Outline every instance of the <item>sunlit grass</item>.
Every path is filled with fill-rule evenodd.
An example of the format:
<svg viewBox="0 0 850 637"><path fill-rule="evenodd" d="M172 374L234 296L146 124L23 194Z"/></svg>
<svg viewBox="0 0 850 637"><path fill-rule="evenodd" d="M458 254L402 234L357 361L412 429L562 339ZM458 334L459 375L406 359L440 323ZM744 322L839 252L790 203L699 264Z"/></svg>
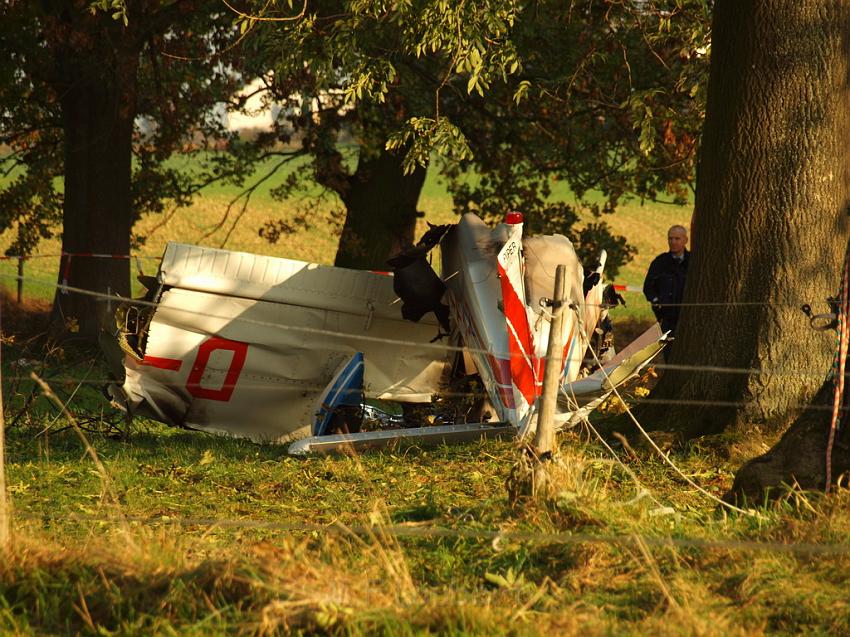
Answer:
<svg viewBox="0 0 850 637"><path fill-rule="evenodd" d="M513 443L493 442L427 450L414 448L348 457L288 458L282 449L140 423L128 438L91 437L118 491L118 506L104 499L102 481L70 431L41 434L30 426L18 426L9 433L8 481L14 506L12 551L0 566L0 631L22 634L94 632L209 634L251 633L551 635L606 634L714 635L816 632L843 635L850 627L846 593L850 560L846 554L816 554L771 550L784 545L848 542L848 492L842 491L831 502L794 496L761 510L759 518L717 512L713 503L679 482L661 461L647 453L626 461L642 482L639 486L600 449L577 435L565 435L550 497L510 504L504 485L518 452ZM674 460L716 494L728 487L731 475L722 460L709 454L675 453ZM741 540L767 543L763 551L738 545Z"/></svg>

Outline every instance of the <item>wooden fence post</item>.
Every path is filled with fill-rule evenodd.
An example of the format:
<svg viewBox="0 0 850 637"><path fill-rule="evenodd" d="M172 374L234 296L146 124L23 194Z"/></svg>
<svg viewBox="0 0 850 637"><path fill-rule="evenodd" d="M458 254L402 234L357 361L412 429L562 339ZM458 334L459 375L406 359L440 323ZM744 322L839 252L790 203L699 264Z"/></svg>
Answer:
<svg viewBox="0 0 850 637"><path fill-rule="evenodd" d="M563 360L563 320L566 266L558 265L556 270L555 285L552 301L551 310L552 314L543 379L541 402L534 442L535 451L539 457L551 455L554 445L554 417L558 394L560 388L561 364Z"/></svg>

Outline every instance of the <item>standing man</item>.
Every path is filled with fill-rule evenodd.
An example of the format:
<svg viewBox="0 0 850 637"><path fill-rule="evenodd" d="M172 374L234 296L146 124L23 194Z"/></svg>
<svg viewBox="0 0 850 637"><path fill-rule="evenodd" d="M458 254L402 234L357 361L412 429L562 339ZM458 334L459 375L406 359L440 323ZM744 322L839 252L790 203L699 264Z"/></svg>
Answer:
<svg viewBox="0 0 850 637"><path fill-rule="evenodd" d="M690 252L686 248L688 237L686 227L674 224L668 231L668 240L669 252L658 255L652 262L647 273L643 288L644 295L650 303L663 332L669 331L674 334L679 315L685 284Z"/></svg>

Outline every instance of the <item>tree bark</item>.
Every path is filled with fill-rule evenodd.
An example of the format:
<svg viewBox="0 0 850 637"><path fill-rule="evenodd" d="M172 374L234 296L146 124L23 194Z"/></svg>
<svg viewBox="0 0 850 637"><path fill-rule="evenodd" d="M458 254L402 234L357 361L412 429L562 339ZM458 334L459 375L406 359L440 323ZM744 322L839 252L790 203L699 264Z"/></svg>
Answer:
<svg viewBox="0 0 850 637"><path fill-rule="evenodd" d="M824 299L838 290L850 199L850 53L850 3L846 0L771 0L720 0L715 4L707 110L698 173L694 229L700 243L693 255L676 340L668 362L673 366L692 366L697 369L668 369L650 397L660 403L645 406L640 416L654 427L661 423L693 436L754 424L778 428L787 426L799 409L814 398L829 369L834 340L831 335L813 331L799 308L806 301L825 310ZM700 367L728 368L724 371L707 371ZM693 401L715 404L694 407Z"/></svg>
<svg viewBox="0 0 850 637"><path fill-rule="evenodd" d="M133 220L131 178L132 137L134 124L138 49L131 46L126 49L116 47L109 60L98 60L89 54L66 49L64 56L59 57L57 73L65 139L65 174L62 248L64 255L60 264L59 283L99 293L130 295L129 261L125 258L115 259L78 256L85 253L128 255ZM53 318L67 329L87 338L95 338L105 318L108 302L90 295L59 290L54 299Z"/></svg>
<svg viewBox="0 0 850 637"><path fill-rule="evenodd" d="M348 181L348 187L342 198L347 210L347 214L335 260L335 266L362 269L387 270L386 261L407 246L412 245L418 216L417 203L425 181L426 169L418 166L411 174L404 174L402 165L403 155L382 150L376 157L360 158L356 171Z"/></svg>

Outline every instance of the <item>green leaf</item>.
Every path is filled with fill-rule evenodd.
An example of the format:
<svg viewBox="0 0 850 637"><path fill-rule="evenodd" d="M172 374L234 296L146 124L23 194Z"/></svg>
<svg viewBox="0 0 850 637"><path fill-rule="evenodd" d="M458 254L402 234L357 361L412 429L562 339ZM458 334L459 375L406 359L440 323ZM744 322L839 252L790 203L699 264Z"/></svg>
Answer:
<svg viewBox="0 0 850 637"><path fill-rule="evenodd" d="M519 105L521 101L527 97L529 89L531 85L530 81L526 80L522 80L519 84L513 95L513 100L515 104Z"/></svg>
<svg viewBox="0 0 850 637"><path fill-rule="evenodd" d="M648 155L654 147L654 129L651 114L643 120L641 124L641 130L639 138L639 146L641 151L644 155Z"/></svg>
<svg viewBox="0 0 850 637"><path fill-rule="evenodd" d="M486 572L484 576L486 581L497 586L501 588L510 588L510 584L502 575Z"/></svg>

